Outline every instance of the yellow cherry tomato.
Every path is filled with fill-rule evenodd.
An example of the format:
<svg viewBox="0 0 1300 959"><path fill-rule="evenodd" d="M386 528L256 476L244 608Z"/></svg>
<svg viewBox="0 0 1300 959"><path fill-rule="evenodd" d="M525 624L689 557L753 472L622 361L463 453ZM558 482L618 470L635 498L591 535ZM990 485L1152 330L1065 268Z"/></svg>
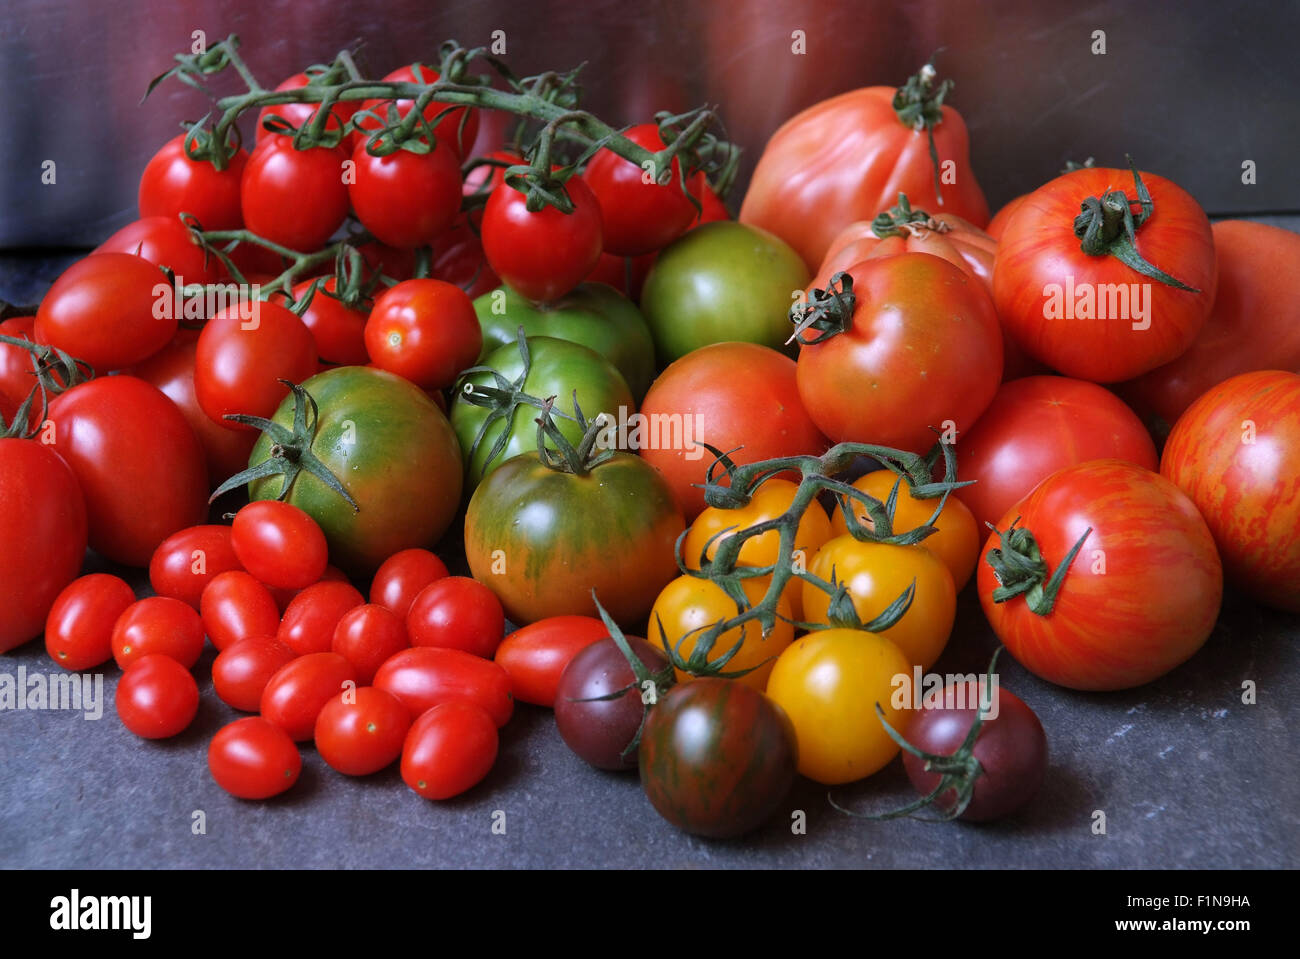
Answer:
<svg viewBox="0 0 1300 959"><path fill-rule="evenodd" d="M662 647L666 636L668 649L675 649L679 639L685 637L679 650L683 659L690 655L704 627L738 615L737 606L721 587L706 579L683 575L672 581L661 592L651 612L647 634L649 642ZM790 623L778 618L772 631L764 640L759 622L749 621L720 635L707 656L709 662L716 660L743 639L743 646L727 663L722 671L731 672L758 666L738 680L763 691L776 658L792 642L794 630ZM751 604L756 604L763 598L767 583L752 579L744 582L743 589ZM790 609L783 593L777 604L778 616L791 617ZM677 670L677 680L682 683L694 677ZM664 632L662 637L658 628L661 620Z"/></svg>
<svg viewBox="0 0 1300 959"><path fill-rule="evenodd" d="M879 615L916 580L916 592L910 607L900 620L881 633L896 644L913 664L927 668L935 662L948 641L954 623L956 594L951 573L946 565L931 552L920 546L903 546L858 541L848 534L828 541L814 558L809 571L829 583L833 571L837 582L844 584L864 625ZM828 623L829 595L814 583L803 582L803 608L808 622Z"/></svg>
<svg viewBox="0 0 1300 959"><path fill-rule="evenodd" d="M933 525L938 529L919 544L936 554L950 570L957 592L969 581L977 563L982 541L976 520L968 507L955 496L950 495L940 515ZM908 483L904 478L900 483L892 527L894 533L903 533L926 524L939 503L939 499L919 499L913 497ZM866 474L852 484L855 488L885 503L898 476L890 470L878 470ZM848 534L847 523L841 510L837 507L831 520L833 536ZM852 505L857 519L871 529L873 525L864 505L855 501Z"/></svg>
<svg viewBox="0 0 1300 959"><path fill-rule="evenodd" d="M891 726L905 736L911 709L896 707L896 676L911 678L912 665L905 654L884 635L849 629L830 629L809 633L788 647L776 662L765 693L786 711L794 726L797 740L799 772L821 784L834 785L857 781L878 771L891 761L900 749L886 732L874 708L878 702Z"/></svg>

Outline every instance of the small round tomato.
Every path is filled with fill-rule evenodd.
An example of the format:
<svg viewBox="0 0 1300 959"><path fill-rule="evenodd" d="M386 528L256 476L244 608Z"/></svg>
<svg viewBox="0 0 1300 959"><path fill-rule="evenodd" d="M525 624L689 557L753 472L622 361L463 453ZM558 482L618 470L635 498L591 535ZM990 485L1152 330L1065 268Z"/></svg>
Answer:
<svg viewBox="0 0 1300 959"><path fill-rule="evenodd" d="M501 603L489 588L470 577L450 576L435 581L418 595L412 604L406 618L406 629L412 645L460 649L486 659L492 659L504 636L505 618Z"/></svg>
<svg viewBox="0 0 1300 959"><path fill-rule="evenodd" d="M195 679L185 667L169 656L153 654L132 662L118 682L115 697L116 710L124 726L135 735L148 739L168 738L178 734L188 727L198 712L199 692Z"/></svg>
<svg viewBox="0 0 1300 959"><path fill-rule="evenodd" d="M0 343L0 402L15 412L36 385L34 357L23 348L5 343ZM34 341L35 316L9 318L0 322L0 335ZM39 426L40 409L39 393L29 416L29 425L33 427ZM5 415L6 426L13 415L13 411Z"/></svg>
<svg viewBox="0 0 1300 959"><path fill-rule="evenodd" d="M413 548L397 552L384 561L375 574L371 584L369 595L370 602L387 608L404 622L407 613L416 596L431 583L448 575L447 567L440 558L427 549Z"/></svg>
<svg viewBox="0 0 1300 959"><path fill-rule="evenodd" d="M412 719L406 707L392 695L374 687L362 687L330 698L317 716L314 737L318 751L327 764L345 775L362 776L377 772L399 758Z"/></svg>
<svg viewBox="0 0 1300 959"><path fill-rule="evenodd" d="M285 611L276 637L298 655L331 650L336 627L346 613L364 604L365 598L350 582L320 581L305 588L290 601Z"/></svg>
<svg viewBox="0 0 1300 959"><path fill-rule="evenodd" d="M319 109L319 103L278 103L264 108L258 113L257 134L259 141L270 133L288 135L282 125L272 131L265 124L271 116L278 116L283 122L296 129L306 126L314 119ZM335 101L324 124L325 130L337 130L351 119L361 106L360 102L354 101ZM275 88L276 92L300 89L309 85L313 78L303 71L288 77ZM352 133L343 138L344 145L350 141Z"/></svg>
<svg viewBox="0 0 1300 959"><path fill-rule="evenodd" d="M498 726L503 726L514 712L509 676L498 664L459 650L434 647L415 647L397 653L384 662L375 675L373 685L393 694L405 704L415 718L426 710L444 702L465 701L476 703L486 710Z"/></svg>
<svg viewBox="0 0 1300 959"><path fill-rule="evenodd" d="M177 599L154 595L137 601L121 613L113 628L111 644L114 658L118 666L125 670L132 663L146 656L158 654L171 657L187 669L191 669L198 660L204 645L204 629L199 614L189 605Z"/></svg>
<svg viewBox="0 0 1300 959"><path fill-rule="evenodd" d="M228 526L200 525L181 530L164 540L154 552L149 565L150 584L156 594L180 600L199 610L202 593L207 586L218 574L242 568L231 544L231 530Z"/></svg>
<svg viewBox="0 0 1300 959"><path fill-rule="evenodd" d="M332 652L321 652L298 657L286 664L269 679L262 693L260 711L264 717L284 729L296 743L313 739L317 716L328 701L340 694L347 684L355 684L355 673L350 663L342 656Z"/></svg>
<svg viewBox="0 0 1300 959"><path fill-rule="evenodd" d="M236 514L232 527L232 546L243 567L261 582L271 587L287 589L302 589L320 580L328 564L328 546L319 525L304 511L288 503L274 500L258 500L247 505Z"/></svg>
<svg viewBox="0 0 1300 959"><path fill-rule="evenodd" d="M195 242L189 229L177 218L159 216L142 218L120 229L92 251L96 254L111 252L133 254L160 267L168 267L175 276L175 282L181 285L216 283L222 275L221 263L215 256L208 254Z"/></svg>
<svg viewBox="0 0 1300 959"><path fill-rule="evenodd" d="M205 630L215 647L220 651L243 639L255 636L275 636L280 622L280 612L275 600L268 588L247 572L241 569L219 573L204 589L201 595L199 609Z"/></svg>
<svg viewBox="0 0 1300 959"><path fill-rule="evenodd" d="M478 228L470 222L471 214L461 213L451 227L437 238L432 245L430 271L432 278L448 282L462 289L472 299L501 287L501 282L486 261Z"/></svg>
<svg viewBox="0 0 1300 959"><path fill-rule="evenodd" d="M110 574L92 574L75 579L59 593L49 611L45 627L45 643L47 651L53 661L67 670L82 670L99 666L113 657L112 641L114 625L122 614L135 600L134 592L124 580Z"/></svg>
<svg viewBox="0 0 1300 959"><path fill-rule="evenodd" d="M433 133L438 143L447 145L461 158L467 157L477 138L479 123L478 110L468 107L449 108L447 104L431 101L423 110L424 120L433 125ZM375 115L364 115L357 118L357 126L363 131L377 130L388 123L389 108L394 108L399 118L404 117L414 108L414 99L376 99L363 101L361 109ZM432 84L440 78L439 72L431 67L420 63L413 63L393 71L382 78L382 82ZM444 117L438 118L443 111L448 111Z"/></svg>
<svg viewBox="0 0 1300 959"><path fill-rule="evenodd" d="M425 390L438 390L450 387L461 371L474 364L482 347L482 334L472 301L460 287L435 279L412 279L395 285L377 298L365 328L366 349L375 366L403 377Z"/></svg>
<svg viewBox="0 0 1300 959"><path fill-rule="evenodd" d="M671 163L671 180L661 186L657 170L648 170L619 156L607 148L599 150L591 159L581 176L600 202L604 251L620 256L635 256L661 249L686 231L697 217L697 210L681 186L680 160L674 158ZM624 137L651 152L657 152L666 147L656 123L635 125L621 132Z"/></svg>
<svg viewBox="0 0 1300 959"><path fill-rule="evenodd" d="M235 642L222 649L213 662L211 671L214 689L220 699L235 709L247 712L258 712L263 693L271 678L282 668L297 657L292 649L270 636L252 636Z"/></svg>
<svg viewBox="0 0 1300 959"><path fill-rule="evenodd" d="M487 262L505 284L534 301L550 303L576 287L594 268L602 251L601 212L599 201L582 179L572 178L563 187L574 205L568 214L551 205L533 213L527 209L525 194L503 182L494 189L485 208L481 233Z"/></svg>
<svg viewBox="0 0 1300 959"><path fill-rule="evenodd" d="M613 638L604 638L588 645L573 656L561 674L553 703L557 728L565 742L576 755L597 768L615 770L635 768L638 757L637 751L627 749L642 726L648 701L659 698L657 689L642 688L628 660ZM638 637L626 637L631 650L652 675L662 674L670 664L654 646ZM614 696L621 690L627 690L620 696Z"/></svg>
<svg viewBox="0 0 1300 959"><path fill-rule="evenodd" d="M139 214L142 218L158 216L174 219L184 212L195 216L203 228L209 230L234 230L243 226L240 202L240 185L249 153L241 148L235 152L221 171L210 162L191 160L184 149L185 134L181 134L168 141L148 162L141 177L138 196Z"/></svg>
<svg viewBox="0 0 1300 959"><path fill-rule="evenodd" d="M419 717L411 726L402 749L401 775L405 783L422 797L433 800L450 798L469 790L486 776L494 764L498 749L498 732L493 720L486 711L473 703L456 701L434 706Z"/></svg>
<svg viewBox="0 0 1300 959"><path fill-rule="evenodd" d="M386 607L372 604L359 605L345 614L337 624L331 644L331 650L345 657L353 665L359 685L371 684L379 667L393 655L411 646L403 620Z"/></svg>
<svg viewBox="0 0 1300 959"><path fill-rule="evenodd" d="M365 327L368 314L363 310L347 306L333 294L337 288L337 279L331 276L304 281L293 287L293 297L300 302L313 285L317 287L310 303L300 318L314 339L318 358L323 363L342 365L364 365L370 360L365 343Z"/></svg>
<svg viewBox="0 0 1300 959"><path fill-rule="evenodd" d="M510 675L514 700L553 708L562 672L579 651L610 635L601 620L590 617L567 615L546 618L516 630L505 637L495 654L494 660Z"/></svg>
<svg viewBox="0 0 1300 959"><path fill-rule="evenodd" d="M258 800L272 797L288 790L296 783L301 771L301 756L292 739L278 726L260 717L244 717L225 726L213 737L208 750L208 765L213 778L221 788L241 799Z"/></svg>
<svg viewBox="0 0 1300 959"><path fill-rule="evenodd" d="M240 187L242 217L247 230L294 251L310 252L321 248L343 223L348 211L348 188L344 181L345 162L350 157L342 148L319 146L303 150L294 149L291 137L270 134L258 143L245 166Z"/></svg>
<svg viewBox="0 0 1300 959"><path fill-rule="evenodd" d="M451 227L460 211L461 195L461 176L459 158L450 144L439 143L423 154L400 148L383 157L369 153L367 141L357 143L351 156L356 170L347 191L354 211L364 227L382 243L399 248L428 246Z"/></svg>

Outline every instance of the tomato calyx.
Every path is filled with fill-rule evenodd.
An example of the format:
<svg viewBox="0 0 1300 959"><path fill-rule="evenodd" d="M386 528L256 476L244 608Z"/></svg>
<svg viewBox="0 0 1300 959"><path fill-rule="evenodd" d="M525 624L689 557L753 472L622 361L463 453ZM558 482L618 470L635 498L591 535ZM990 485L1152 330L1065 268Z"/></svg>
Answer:
<svg viewBox="0 0 1300 959"><path fill-rule="evenodd" d="M988 525L999 535L1001 547L991 549L985 557L1000 584L993 592L992 597L995 603L1002 603L1024 594L1030 610L1043 617L1051 613L1065 576L1082 546L1092 531L1092 527L1087 528L1054 572L1050 573L1034 535L1028 529L1017 526L1018 517L1005 532Z"/></svg>
<svg viewBox="0 0 1300 959"><path fill-rule="evenodd" d="M826 289L811 289L806 302L797 303L791 307L789 317L795 328L785 343L789 344L798 340L802 347L816 345L845 332L851 327L857 299L852 291L854 278L848 272L842 271L833 275ZM810 329L817 331L817 335L809 340L802 335Z"/></svg>
<svg viewBox="0 0 1300 959"><path fill-rule="evenodd" d="M8 423L0 416L0 438L32 438L39 433L48 416L49 403L51 398L93 378L95 372L88 364L53 346L40 344L24 338L0 334L0 342L28 353L32 361L33 386ZM30 414L39 396L41 407L41 415L32 422Z"/></svg>
<svg viewBox="0 0 1300 959"><path fill-rule="evenodd" d="M937 71L933 67L933 57L917 73L908 78L905 84L897 89L892 104L900 122L917 132L924 130L928 138L929 149L933 170L936 195L940 204L944 203L941 190L938 155L934 140L933 130L942 120L942 101L955 85L953 79L945 79L936 85Z"/></svg>
<svg viewBox="0 0 1300 959"><path fill-rule="evenodd" d="M846 583L838 580L833 565L830 580L826 581L810 572L804 571L799 574L801 579L815 584L830 596L825 623L796 623L796 627L812 631L824 629L845 629L877 633L883 632L896 625L909 610L915 597L917 582L914 577L909 587L868 623L863 624L855 606Z"/></svg>
<svg viewBox="0 0 1300 959"><path fill-rule="evenodd" d="M610 460L614 455L614 449L597 450L597 440L609 421L603 412L589 422L581 411L575 389L573 395L574 418L583 433L576 447L558 428L551 417L555 396L546 399L535 421L538 425L537 438L538 455L542 465L554 471L580 476L586 475L600 465ZM555 443L556 449L552 450L545 441L548 437Z"/></svg>
<svg viewBox="0 0 1300 959"><path fill-rule="evenodd" d="M929 232L940 233L951 232L951 226L934 218L927 212L921 209L913 209L905 193L899 192L897 205L877 215L871 225L872 232L880 239L909 236L915 238L924 238Z"/></svg>

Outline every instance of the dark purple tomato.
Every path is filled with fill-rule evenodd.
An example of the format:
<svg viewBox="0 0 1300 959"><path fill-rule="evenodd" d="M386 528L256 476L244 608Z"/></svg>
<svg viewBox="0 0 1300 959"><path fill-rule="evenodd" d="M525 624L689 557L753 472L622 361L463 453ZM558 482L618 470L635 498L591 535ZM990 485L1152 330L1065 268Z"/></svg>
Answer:
<svg viewBox="0 0 1300 959"><path fill-rule="evenodd" d="M614 640L607 638L589 645L575 655L561 674L554 706L557 725L564 741L578 756L598 768L616 770L636 768L637 751L623 754L641 726L645 705L632 668ZM669 667L666 658L644 639L627 637L632 650L651 673L657 673ZM612 699L597 699L625 688L629 689L625 695Z"/></svg>

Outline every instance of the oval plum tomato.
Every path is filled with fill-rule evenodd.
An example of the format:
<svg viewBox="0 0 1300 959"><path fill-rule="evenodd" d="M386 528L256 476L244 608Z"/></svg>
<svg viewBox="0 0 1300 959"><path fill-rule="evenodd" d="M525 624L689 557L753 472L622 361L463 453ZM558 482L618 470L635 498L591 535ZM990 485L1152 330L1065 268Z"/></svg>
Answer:
<svg viewBox="0 0 1300 959"><path fill-rule="evenodd" d="M965 430L978 419L996 392L1002 373L1002 341L998 317L986 292L965 273L939 257L913 253L862 261L846 271L852 278L852 315L835 300L825 304L822 322L804 330L797 370L798 393L813 422L833 441L867 442L922 453L936 442L935 429ZM828 333L828 338L815 344L811 340Z"/></svg>
<svg viewBox="0 0 1300 959"><path fill-rule="evenodd" d="M165 347L178 330L175 310L165 309L155 287L169 288L164 273L154 264L131 253L96 253L74 263L54 282L38 308L34 329L35 341L57 347L102 372L121 369L141 361Z"/></svg>
<svg viewBox="0 0 1300 959"><path fill-rule="evenodd" d="M563 188L573 203L573 210L567 214L552 205L533 213L526 208L526 195L504 182L494 189L485 207L481 232L485 256L492 270L509 286L530 299L539 302L552 302L577 286L594 268L602 251L601 212L599 201L581 179L571 178Z"/></svg>
<svg viewBox="0 0 1300 959"><path fill-rule="evenodd" d="M1214 243L1208 218L1190 195L1166 178L1141 173L1155 213L1135 230L1137 255L1166 274L1166 280L1146 275L1104 251L1106 243L1126 242L1122 213L1139 203L1133 171L1087 167L1056 178L1029 195L1005 231L998 248L993 286L997 312L1015 340L1032 356L1069 377L1107 383L1133 378L1177 357L1191 345L1205 323L1214 300L1216 280ZM1096 252L1086 252L1082 244L1095 242L1075 234L1076 219L1097 224ZM1102 205L1096 205L1097 219L1090 221L1089 203L1113 196L1117 211L1102 218ZM1192 290L1167 284L1169 276ZM1118 199L1122 190L1130 208Z"/></svg>
<svg viewBox="0 0 1300 959"><path fill-rule="evenodd" d="M361 687L347 694L335 694L326 703L316 718L314 739L322 759L338 772L353 776L369 775L388 766L401 755L405 738L413 720L406 707L391 694L372 687Z"/></svg>
<svg viewBox="0 0 1300 959"><path fill-rule="evenodd" d="M413 718L442 702L467 701L477 704L486 710L498 727L505 725L514 710L509 676L498 664L459 650L436 647L414 647L397 653L384 662L375 674L373 685L394 695L406 705Z"/></svg>
<svg viewBox="0 0 1300 959"><path fill-rule="evenodd" d="M94 250L94 254L110 252L134 254L157 266L170 268L180 285L216 283L222 274L221 262L214 256L208 255L194 240L190 231L179 219L164 217L147 217L129 224L116 232Z"/></svg>
<svg viewBox="0 0 1300 959"><path fill-rule="evenodd" d="M118 666L125 670L134 662L146 656L158 654L170 657L189 670L193 667L202 653L205 637L202 621L194 609L182 601L167 597L153 596L139 600L123 611L113 627L111 643L113 656Z"/></svg>
<svg viewBox="0 0 1300 959"><path fill-rule="evenodd" d="M133 662L118 681L115 696L116 711L124 726L138 737L149 739L162 739L177 735L188 727L197 713L200 693L195 679L185 667L169 656L155 654L146 656Z"/></svg>
<svg viewBox="0 0 1300 959"><path fill-rule="evenodd" d="M227 645L214 659L211 670L214 691L221 700L235 709L247 712L257 712L260 708L262 695L271 678L282 668L297 657L293 650L271 636L251 636Z"/></svg>
<svg viewBox="0 0 1300 959"><path fill-rule="evenodd" d="M185 133L168 140L148 162L141 177L138 196L139 214L141 218L160 216L175 220L181 213L191 213L205 230L233 230L243 227L240 199L240 185L249 153L241 148L234 153L223 170L217 170L211 162L191 160L184 149Z"/></svg>
<svg viewBox="0 0 1300 959"><path fill-rule="evenodd" d="M263 717L284 729L296 743L313 739L317 716L328 701L338 696L348 683L355 683L355 674L350 663L341 655L331 652L320 652L295 658L274 674L264 688L260 704Z"/></svg>
<svg viewBox="0 0 1300 959"><path fill-rule="evenodd" d="M438 142L451 147L460 158L467 157L477 138L479 123L478 110L469 107L453 108L442 119L437 119L440 112L448 109L447 104L431 101L423 110L424 119L433 126L433 133ZM357 118L357 126L364 131L376 130L387 124L389 107L395 108L398 117L405 117L414 107L414 100L402 98L394 100L365 100L361 110L370 111L378 116L363 115ZM382 82L432 84L441 77L438 71L426 65L415 63L393 71L382 78Z"/></svg>
<svg viewBox="0 0 1300 959"><path fill-rule="evenodd" d="M797 759L796 733L783 708L750 686L715 678L705 678L673 688L650 710L643 732L639 756L641 784L651 803L665 819L689 833L716 838L730 838L750 832L772 817L788 794L795 778Z"/></svg>
<svg viewBox="0 0 1300 959"><path fill-rule="evenodd" d="M167 538L155 551L149 565L150 584L156 594L181 600L197 610L205 587L220 573L242 568L231 544L231 532L229 526L203 525L187 528Z"/></svg>
<svg viewBox="0 0 1300 959"><path fill-rule="evenodd" d="M364 604L349 611L338 621L331 644L331 650L345 657L353 665L359 685L369 685L380 666L392 656L411 645L403 621L389 608L372 604Z"/></svg>
<svg viewBox="0 0 1300 959"><path fill-rule="evenodd" d="M401 551L389 557L377 570L371 584L369 594L370 602L386 607L397 615L403 622L416 596L428 585L448 575L447 567L441 559L429 550L414 548Z"/></svg>
<svg viewBox="0 0 1300 959"><path fill-rule="evenodd" d="M63 668L74 671L96 667L113 658L112 638L115 624L123 612L135 602L134 592L124 580L110 574L92 574L75 579L59 593L49 611L45 627L45 645L50 658Z"/></svg>
<svg viewBox="0 0 1300 959"><path fill-rule="evenodd" d="M427 152L417 153L402 147L383 157L369 153L367 141L357 143L352 155L356 173L347 188L349 200L361 224L381 242L390 246L404 248L430 245L451 227L459 214L462 195L459 159L451 145L440 142Z"/></svg>
<svg viewBox="0 0 1300 959"><path fill-rule="evenodd" d="M271 416L291 390L280 380L301 383L314 375L317 369L317 347L311 332L297 315L277 303L259 301L251 304L252 317L243 315L250 305L223 309L205 325L197 343L195 358L195 392L198 403L209 418L230 430L251 431L253 427L224 420L226 414L242 414L266 418Z"/></svg>
<svg viewBox="0 0 1300 959"><path fill-rule="evenodd" d="M305 281L295 286L293 292L294 299L300 302L312 285L316 288L309 305L300 318L311 333L316 344L317 356L322 363L342 365L365 365L370 359L366 349L364 331L368 314L365 310L349 306L333 295L337 288L337 280L333 276Z"/></svg>
<svg viewBox="0 0 1300 959"><path fill-rule="evenodd" d="M241 182L241 211L246 228L261 237L298 252L309 252L319 249L344 222L349 209L349 192L344 180L344 163L350 157L341 147L318 146L303 150L295 149L291 137L269 134L258 143L245 166Z"/></svg>
<svg viewBox="0 0 1300 959"><path fill-rule="evenodd" d="M331 651L336 628L346 613L365 603L364 597L350 582L322 581L308 586L296 595L287 606L276 637L297 654Z"/></svg>
<svg viewBox="0 0 1300 959"><path fill-rule="evenodd" d="M14 438L0 438L0 527L0 654L39 636L59 593L76 578L84 560L87 541L87 510L74 471L50 449L32 441Z"/></svg>
<svg viewBox="0 0 1300 959"><path fill-rule="evenodd" d="M207 477L202 448L181 412L161 391L133 376L119 375L85 382L56 397L49 407L54 429L41 436L72 468L84 495L89 525L89 545L110 560L130 566L147 567L157 546L174 533L203 522L207 515Z"/></svg>
<svg viewBox="0 0 1300 959"><path fill-rule="evenodd" d="M963 487L953 494L971 509L981 532L997 521L1039 482L1059 469L1094 459L1119 458L1154 471L1158 460L1153 442L1137 416L1111 392L1090 382L1055 376L1033 376L1003 384L984 413L967 432L958 436L956 447L959 479L977 481L971 486Z"/></svg>
<svg viewBox="0 0 1300 959"><path fill-rule="evenodd" d="M458 286L472 298L478 297L501 286L501 281L487 263L483 250L481 238L476 228L470 225L469 215L461 213L447 231L442 234L432 243L430 277Z"/></svg>
<svg viewBox="0 0 1300 959"><path fill-rule="evenodd" d="M411 726L402 749L401 773L404 783L424 798L432 800L447 799L465 792L482 781L494 764L499 749L497 727L486 711L473 703L456 701L440 704L423 713Z"/></svg>
<svg viewBox="0 0 1300 959"><path fill-rule="evenodd" d="M572 657L561 673L553 702L557 728L565 742L576 755L597 768L615 770L635 768L639 752L627 749L641 728L647 706L642 696L650 691L639 688L635 672L613 638L603 638L583 648ZM651 675L663 675L670 666L662 653L644 639L627 637L629 646ZM627 690L623 695L606 699L621 690Z"/></svg>
<svg viewBox="0 0 1300 959"><path fill-rule="evenodd" d="M226 725L213 737L208 750L208 764L211 775L220 787L238 798L252 800L266 799L287 791L297 782L301 771L301 756L293 740L278 726L260 717L245 717Z"/></svg>
<svg viewBox="0 0 1300 959"><path fill-rule="evenodd" d="M488 587L470 577L450 576L436 581L424 589L413 602L406 617L406 628L412 646L432 646L459 649L487 659L493 657L504 636L505 618L501 603Z"/></svg>
<svg viewBox="0 0 1300 959"><path fill-rule="evenodd" d="M561 676L566 666L579 651L610 635L600 619L582 616L555 616L523 627L507 635L496 651L494 659L510 675L514 700L553 708Z"/></svg>
<svg viewBox="0 0 1300 959"><path fill-rule="evenodd" d="M1300 376L1284 371L1260 371L1235 376L1211 389L1180 416L1164 449L1160 472L1190 496L1208 523L1229 579L1263 604L1300 613Z"/></svg>
<svg viewBox="0 0 1300 959"><path fill-rule="evenodd" d="M1108 691L1135 687L1158 678L1190 658L1208 638L1219 612L1223 582L1222 567L1209 529L1191 500L1168 480L1138 466L1114 459L1097 460L1062 469L1044 480L1006 514L987 542L978 573L979 598L992 628L1018 662L1040 678L1072 689Z"/></svg>
<svg viewBox="0 0 1300 959"><path fill-rule="evenodd" d="M411 279L393 286L377 298L365 327L364 337L368 353L375 366L403 377L425 390L440 390L451 386L461 371L473 365L482 347L482 334L470 297L457 286L436 279Z"/></svg>
<svg viewBox="0 0 1300 959"><path fill-rule="evenodd" d="M659 170L648 171L605 148L597 151L588 163L582 177L600 202L604 251L620 256L636 256L657 250L669 244L689 228L697 216L697 210L681 187L681 162L675 157L671 162L671 179L665 184L659 184ZM666 146L655 123L644 123L622 131L623 136L652 153L660 151Z"/></svg>
<svg viewBox="0 0 1300 959"><path fill-rule="evenodd" d="M243 567L261 582L273 588L303 589L319 581L328 563L328 549L324 535L314 520L305 512L289 503L269 500L251 502L236 514L232 526L232 546Z"/></svg>
<svg viewBox="0 0 1300 959"><path fill-rule="evenodd" d="M284 122L296 129L301 129L313 120L319 108L319 103L285 103L265 107L258 113L257 136L259 142L268 135L291 135L283 126ZM325 121L325 130L336 130L348 122L361 107L361 102L355 101L337 101L332 105L329 116ZM276 92L300 89L309 85L313 78L304 71L287 78L275 88ZM272 129L266 126L266 121L273 116L278 116L282 122ZM346 148L353 134L347 134L342 141Z"/></svg>
<svg viewBox="0 0 1300 959"><path fill-rule="evenodd" d="M274 598L266 586L242 569L220 573L211 580L201 593L200 614L207 635L218 650L223 650L241 640L255 636L274 636L278 630L280 613Z"/></svg>

